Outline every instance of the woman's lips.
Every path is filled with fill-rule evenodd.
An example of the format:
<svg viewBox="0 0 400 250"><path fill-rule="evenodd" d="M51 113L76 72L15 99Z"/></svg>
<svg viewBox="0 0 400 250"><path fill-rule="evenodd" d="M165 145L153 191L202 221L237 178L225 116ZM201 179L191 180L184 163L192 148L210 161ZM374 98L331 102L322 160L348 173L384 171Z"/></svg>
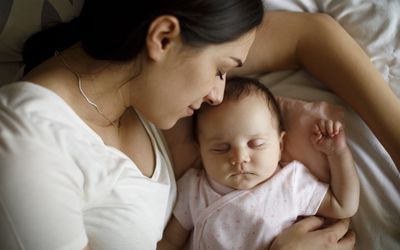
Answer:
<svg viewBox="0 0 400 250"><path fill-rule="evenodd" d="M187 110L187 114L188 116L192 116L194 112L194 110L192 108L188 107Z"/></svg>
<svg viewBox="0 0 400 250"><path fill-rule="evenodd" d="M187 109L187 115L191 116L192 114L193 116L194 111L199 109L201 107L199 106L200 107L189 106Z"/></svg>

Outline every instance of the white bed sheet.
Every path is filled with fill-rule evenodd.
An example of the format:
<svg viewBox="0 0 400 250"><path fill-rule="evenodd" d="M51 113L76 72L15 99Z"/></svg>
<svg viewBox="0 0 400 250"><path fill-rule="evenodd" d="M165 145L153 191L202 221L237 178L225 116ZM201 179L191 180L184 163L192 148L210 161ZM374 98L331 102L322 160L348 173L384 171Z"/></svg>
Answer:
<svg viewBox="0 0 400 250"><path fill-rule="evenodd" d="M400 175L386 152L363 122L351 110L347 109L346 116L346 128L348 139L356 161L362 187L361 194L360 208L353 220L352 226L356 230L358 249L366 250L371 249L400 249ZM385 78L395 93L400 97L400 14L400 0L264 0L267 10L280 10L314 12L324 12L334 17L365 50L370 56L372 61ZM16 79L20 76L23 68L21 56L22 45L26 38L51 22L57 20L67 21L79 13L83 0L70 1L42 0L2 0L0 12L3 17L9 17L2 22L0 37L0 85ZM300 71L287 71L266 75L260 78L277 94L310 101L317 100L325 100L341 104L340 100L327 90L324 86L304 72Z"/></svg>
<svg viewBox="0 0 400 250"><path fill-rule="evenodd" d="M400 175L393 162L382 146L360 118L346 106L345 124L348 141L354 155L361 184L360 208L352 220L352 226L357 234L357 249L367 250L371 249L375 250L380 249L389 250L400 249ZM400 0L349 0L345 1L337 0L264 0L267 11L282 10L308 12L321 12L326 13L335 18L364 49L370 57L374 64L382 74L398 97L400 96ZM273 92L279 95L311 101L324 100L343 105L341 101L320 83L308 74L302 71L285 71L260 76L261 81L269 85Z"/></svg>

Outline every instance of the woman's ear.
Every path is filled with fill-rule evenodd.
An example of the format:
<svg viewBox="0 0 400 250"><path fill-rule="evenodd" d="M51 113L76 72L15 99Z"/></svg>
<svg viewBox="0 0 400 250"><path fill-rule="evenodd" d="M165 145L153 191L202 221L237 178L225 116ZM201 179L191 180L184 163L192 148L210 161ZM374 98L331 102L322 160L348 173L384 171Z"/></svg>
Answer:
<svg viewBox="0 0 400 250"><path fill-rule="evenodd" d="M174 43L180 42L180 27L178 19L176 17L169 15L162 15L153 20L149 27L146 39L146 44L149 58L156 61L162 60Z"/></svg>

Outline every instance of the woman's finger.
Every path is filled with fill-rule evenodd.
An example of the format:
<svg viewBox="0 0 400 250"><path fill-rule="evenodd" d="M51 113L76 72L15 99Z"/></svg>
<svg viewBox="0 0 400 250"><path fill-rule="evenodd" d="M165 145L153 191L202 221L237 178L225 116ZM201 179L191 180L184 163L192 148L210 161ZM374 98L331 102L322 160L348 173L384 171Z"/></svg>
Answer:
<svg viewBox="0 0 400 250"><path fill-rule="evenodd" d="M347 232L342 239L339 240L339 249L354 249L355 244L356 240L356 235L354 231L351 230Z"/></svg>
<svg viewBox="0 0 400 250"><path fill-rule="evenodd" d="M306 232L308 232L316 230L321 227L324 223L325 220L323 218L315 216L309 216L311 217L307 217L295 223L294 226L298 227L301 231Z"/></svg>
<svg viewBox="0 0 400 250"><path fill-rule="evenodd" d="M323 229L319 230L319 232L317 232L323 236L328 237L330 242L337 242L345 236L348 231L349 226L350 222L350 219L342 219L330 225Z"/></svg>

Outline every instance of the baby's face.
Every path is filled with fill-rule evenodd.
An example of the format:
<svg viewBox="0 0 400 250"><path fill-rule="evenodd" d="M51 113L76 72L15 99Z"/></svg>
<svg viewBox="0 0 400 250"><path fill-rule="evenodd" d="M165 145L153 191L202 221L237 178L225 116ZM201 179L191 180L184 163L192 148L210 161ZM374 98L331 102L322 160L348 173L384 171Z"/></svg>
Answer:
<svg viewBox="0 0 400 250"><path fill-rule="evenodd" d="M274 120L265 100L259 95L252 94L251 96L242 97L238 100L229 100L225 101L220 105L207 110L199 116L198 131L199 144L204 167L211 179L223 185L237 189L246 189L251 188L271 177L277 168L281 153L281 143L282 137L279 133Z"/></svg>

